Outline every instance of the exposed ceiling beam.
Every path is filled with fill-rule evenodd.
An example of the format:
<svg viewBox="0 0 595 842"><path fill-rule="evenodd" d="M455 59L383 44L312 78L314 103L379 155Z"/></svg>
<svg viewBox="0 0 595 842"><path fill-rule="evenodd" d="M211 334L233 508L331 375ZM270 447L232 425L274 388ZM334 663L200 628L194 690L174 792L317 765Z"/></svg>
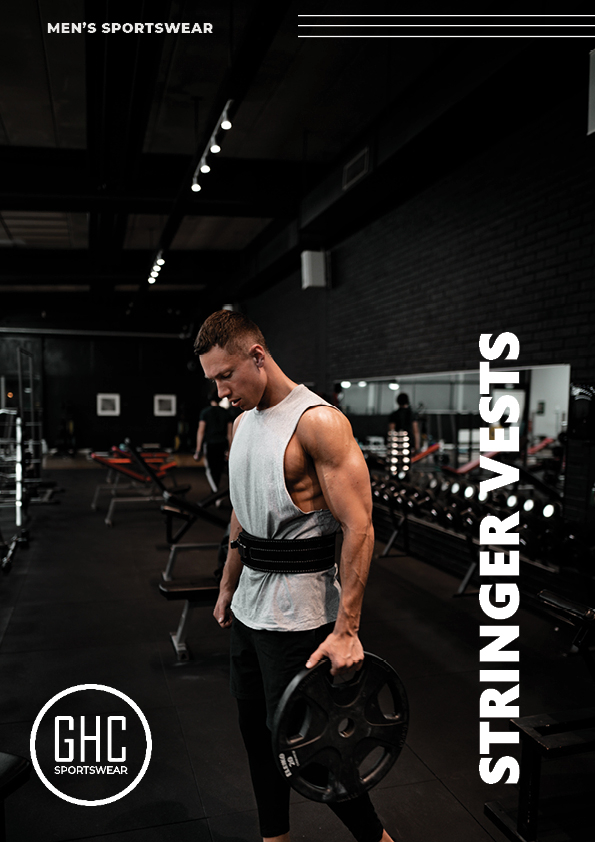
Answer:
<svg viewBox="0 0 595 842"><path fill-rule="evenodd" d="M165 36L156 34L148 38L140 34L102 34L100 24L106 22L137 20L168 20L172 3L161 0L130 0L126 5L104 0L85 0L86 19L98 22L98 32L85 35L87 99L87 145L90 179L99 197L109 190L117 192L124 188L130 176L136 173L150 114ZM102 208L92 211L89 223L89 245L97 260L107 266L123 244L126 228L126 212Z"/></svg>
<svg viewBox="0 0 595 842"><path fill-rule="evenodd" d="M6 248L2 252L2 274L0 286L22 283L74 285L93 282L103 288L120 283L139 283L144 281L147 263L150 259L150 253L143 251L123 251L117 265L107 271L97 263L92 254L85 250L75 251L47 250L27 250ZM177 251L170 253L166 283L217 284L235 277L241 264L240 252L202 251Z"/></svg>
<svg viewBox="0 0 595 842"><path fill-rule="evenodd" d="M3 176L0 186L0 210L12 210L88 212L94 214L168 214L174 201L176 188L188 167L189 156L140 155L135 172L123 183L106 185L105 190L98 191L86 169L86 153L78 150L17 149L0 147L0 166ZM304 179L311 181L320 173L320 167L315 165L305 168L301 163L227 158L222 157L204 181L204 189L198 194L190 192L185 208L186 214L197 216L288 217L296 213Z"/></svg>

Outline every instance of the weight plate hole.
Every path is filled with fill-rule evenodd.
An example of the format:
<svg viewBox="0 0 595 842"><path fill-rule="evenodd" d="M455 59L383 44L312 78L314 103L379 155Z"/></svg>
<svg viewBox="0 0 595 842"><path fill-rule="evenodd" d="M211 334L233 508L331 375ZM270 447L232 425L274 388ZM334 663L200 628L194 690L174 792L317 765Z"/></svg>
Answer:
<svg viewBox="0 0 595 842"><path fill-rule="evenodd" d="M301 770L301 777L314 786L319 787L323 790L327 788L329 783L329 769L321 764L317 763L311 763Z"/></svg>
<svg viewBox="0 0 595 842"><path fill-rule="evenodd" d="M383 715L388 718L394 717L395 713L395 702L393 694L388 684L384 684L377 696L378 705Z"/></svg>
<svg viewBox="0 0 595 842"><path fill-rule="evenodd" d="M349 737L353 734L355 726L354 721L346 717L339 723L338 729L339 733L342 737Z"/></svg>
<svg viewBox="0 0 595 842"><path fill-rule="evenodd" d="M361 779L365 779L376 767L383 758L386 751L380 746L376 746L373 750L369 752L359 764L358 769L359 775Z"/></svg>

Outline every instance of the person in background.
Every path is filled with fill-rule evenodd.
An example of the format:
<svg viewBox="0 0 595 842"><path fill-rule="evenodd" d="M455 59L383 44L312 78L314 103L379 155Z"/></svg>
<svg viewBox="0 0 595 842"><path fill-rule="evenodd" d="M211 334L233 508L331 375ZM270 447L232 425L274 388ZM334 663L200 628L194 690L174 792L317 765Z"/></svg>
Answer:
<svg viewBox="0 0 595 842"><path fill-rule="evenodd" d="M409 439L414 445L415 452L420 452L420 432L417 417L409 405L409 396L405 393L400 393L396 399L398 407L389 417L388 431L404 431L408 433Z"/></svg>
<svg viewBox="0 0 595 842"><path fill-rule="evenodd" d="M216 388L209 393L210 404L200 412L194 460L199 461L204 450L206 477L214 494L218 491L220 482L231 440L232 424L232 419L228 410L219 406Z"/></svg>

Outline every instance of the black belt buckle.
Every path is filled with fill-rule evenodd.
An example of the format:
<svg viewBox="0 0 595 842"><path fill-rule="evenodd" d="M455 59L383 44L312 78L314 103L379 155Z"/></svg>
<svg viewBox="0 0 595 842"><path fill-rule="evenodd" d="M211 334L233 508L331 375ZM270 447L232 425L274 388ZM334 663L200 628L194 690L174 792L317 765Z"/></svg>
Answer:
<svg viewBox="0 0 595 842"><path fill-rule="evenodd" d="M230 547L235 549L236 547L239 551L240 557L243 561L250 560L250 548L240 541L241 535L239 535L237 539L230 542Z"/></svg>

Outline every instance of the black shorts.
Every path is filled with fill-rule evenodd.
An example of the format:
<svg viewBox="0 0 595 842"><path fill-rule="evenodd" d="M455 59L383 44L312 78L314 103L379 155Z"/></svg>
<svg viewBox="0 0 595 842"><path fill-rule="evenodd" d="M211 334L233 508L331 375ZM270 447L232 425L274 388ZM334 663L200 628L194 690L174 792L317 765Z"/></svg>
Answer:
<svg viewBox="0 0 595 842"><path fill-rule="evenodd" d="M267 707L267 726L272 729L273 717L279 701L287 686L297 673L304 668L309 657L326 637L333 631L334 623L327 624L319 628L305 631L280 631L256 630L248 627L234 617L231 630L230 657L230 685L231 695L239 699L265 699Z"/></svg>

